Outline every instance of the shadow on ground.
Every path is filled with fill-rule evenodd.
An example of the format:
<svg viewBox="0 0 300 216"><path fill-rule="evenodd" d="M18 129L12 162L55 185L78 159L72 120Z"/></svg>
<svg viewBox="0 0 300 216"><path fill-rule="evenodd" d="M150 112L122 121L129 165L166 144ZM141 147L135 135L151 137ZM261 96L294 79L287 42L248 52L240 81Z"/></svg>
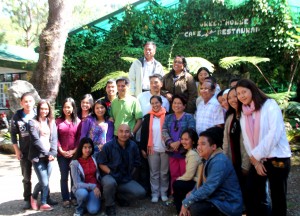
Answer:
<svg viewBox="0 0 300 216"><path fill-rule="evenodd" d="M54 210L49 212L36 211L32 210L26 210L26 211L22 209L23 204L23 200L16 200L5 202L0 204L0 215L3 216L13 215L16 216L24 216L28 215L45 216L72 216L75 210L75 207L67 208L63 208L60 193L51 193L51 198L59 202L59 204L54 206ZM141 200L133 201L129 207L122 207L116 205L117 215L124 216L176 216L175 206L167 206L161 201L155 204L151 203L150 198L146 198ZM101 216L105 215L103 210L105 209L103 207L100 212L96 216ZM85 214L85 216L90 216L89 214Z"/></svg>

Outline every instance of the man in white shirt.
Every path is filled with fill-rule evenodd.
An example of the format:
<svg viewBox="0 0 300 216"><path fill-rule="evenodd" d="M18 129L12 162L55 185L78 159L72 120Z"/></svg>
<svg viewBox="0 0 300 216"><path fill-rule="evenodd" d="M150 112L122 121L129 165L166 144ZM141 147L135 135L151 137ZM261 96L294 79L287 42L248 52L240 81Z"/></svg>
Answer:
<svg viewBox="0 0 300 216"><path fill-rule="evenodd" d="M164 75L163 68L161 64L161 63L154 59L154 56L156 52L156 46L154 42L150 41L151 42L147 42L144 46L144 57L141 58L134 61L131 66L129 70L130 90L131 95L138 96L141 92L145 91L150 90L150 86L149 77L150 76L156 73L157 74Z"/></svg>
<svg viewBox="0 0 300 216"><path fill-rule="evenodd" d="M224 116L222 108L218 101L214 96L215 90L215 86L213 83L205 81L201 86L200 88L201 94L203 100L197 105L197 109L195 114L196 124L196 130L198 134L199 134L209 128L215 126L223 127L224 123Z"/></svg>
<svg viewBox="0 0 300 216"><path fill-rule="evenodd" d="M149 75L150 87L150 91L146 91L139 94L138 97L137 97L140 103L141 108L144 116L150 112L152 108L150 102L150 98L154 95L160 96L162 99L163 104L161 105L165 108L168 113L169 111L170 105L168 101L165 97L161 95L161 90L163 83L162 84L163 77L159 74L154 74L150 76Z"/></svg>

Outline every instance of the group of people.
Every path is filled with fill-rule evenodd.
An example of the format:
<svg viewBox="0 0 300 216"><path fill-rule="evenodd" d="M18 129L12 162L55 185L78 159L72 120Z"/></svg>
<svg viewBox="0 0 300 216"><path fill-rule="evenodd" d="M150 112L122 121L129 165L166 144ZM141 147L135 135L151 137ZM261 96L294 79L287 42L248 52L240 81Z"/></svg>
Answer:
<svg viewBox="0 0 300 216"><path fill-rule="evenodd" d="M151 202L156 203L160 200L169 204L173 203L179 216L200 215L226 215L230 216L241 215L243 211L248 215L286 215L287 208L286 204L287 180L290 168L291 151L286 136L281 110L274 100L269 98L249 79L236 80L229 89L222 90L207 68L201 67L194 78L189 72L186 60L183 56L175 56L171 72L164 75L161 64L155 59L156 45L152 42L147 42L144 47L144 57L133 62L129 70L129 79L125 77L107 81L105 96L95 101L89 93L83 96L78 113L75 102L72 98L66 98L62 106L61 116L55 120L49 103L45 99L38 102L36 112L34 97L29 93L25 93L21 98L22 109L16 112L11 121L11 135L17 157L20 161L23 177L25 209L49 211L56 202L50 198L49 178L56 156L61 174L60 182L63 208L76 206L74 216L82 215L86 211L95 215L101 208L101 201L105 199L105 210L107 215L116 215L116 202L121 206L128 206L132 199L151 196ZM32 165L39 180L31 193L31 169ZM40 207L37 202L39 193L41 196ZM67 183L71 181L71 190Z"/></svg>

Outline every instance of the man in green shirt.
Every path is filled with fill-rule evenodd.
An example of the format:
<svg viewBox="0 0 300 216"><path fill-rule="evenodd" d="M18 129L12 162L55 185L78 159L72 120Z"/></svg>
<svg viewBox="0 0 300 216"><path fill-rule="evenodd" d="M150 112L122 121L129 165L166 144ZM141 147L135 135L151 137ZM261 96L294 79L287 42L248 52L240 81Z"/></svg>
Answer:
<svg viewBox="0 0 300 216"><path fill-rule="evenodd" d="M132 132L132 137L134 137L136 132L137 132L141 125L143 116L139 102L137 99L129 94L129 79L125 77L121 77L116 80L118 95L116 99L112 101L111 106L111 116L114 120L114 134L117 135L117 128L122 124L128 124Z"/></svg>

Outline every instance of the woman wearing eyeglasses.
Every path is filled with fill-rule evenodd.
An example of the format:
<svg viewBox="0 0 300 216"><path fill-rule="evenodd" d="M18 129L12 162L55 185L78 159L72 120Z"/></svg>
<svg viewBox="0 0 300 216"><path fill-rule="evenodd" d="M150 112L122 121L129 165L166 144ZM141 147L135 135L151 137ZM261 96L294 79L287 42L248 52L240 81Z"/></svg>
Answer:
<svg viewBox="0 0 300 216"><path fill-rule="evenodd" d="M190 128L195 130L196 125L194 117L190 114L185 112L184 111L187 105L187 101L183 95L174 95L171 103L172 109L174 113L170 114L166 116L162 131L162 137L165 143L167 150L169 154L169 163L171 179L170 183L173 185L173 183L177 178L185 173L185 169L186 165L185 158L186 157L181 154L185 151L180 141L180 137L182 132L187 129Z"/></svg>
<svg viewBox="0 0 300 216"><path fill-rule="evenodd" d="M223 143L224 154L231 160L239 181L244 201L246 202L245 190L246 182L246 177L250 168L250 162L249 157L247 153L243 144L243 136L242 136L238 112L237 114L238 105L238 101L236 92L236 88L231 88L227 94L227 101L229 106L228 110L226 114L227 118L225 124Z"/></svg>
<svg viewBox="0 0 300 216"><path fill-rule="evenodd" d="M194 113L196 109L196 99L198 95L197 93L197 89L195 81L193 77L189 72L186 59L182 56L176 56L174 59L173 63L173 67L171 71L163 77L163 84L162 91L164 95L168 100L170 103L172 100L173 95L178 94L184 94L187 99L187 103L185 109L186 112L190 113Z"/></svg>

